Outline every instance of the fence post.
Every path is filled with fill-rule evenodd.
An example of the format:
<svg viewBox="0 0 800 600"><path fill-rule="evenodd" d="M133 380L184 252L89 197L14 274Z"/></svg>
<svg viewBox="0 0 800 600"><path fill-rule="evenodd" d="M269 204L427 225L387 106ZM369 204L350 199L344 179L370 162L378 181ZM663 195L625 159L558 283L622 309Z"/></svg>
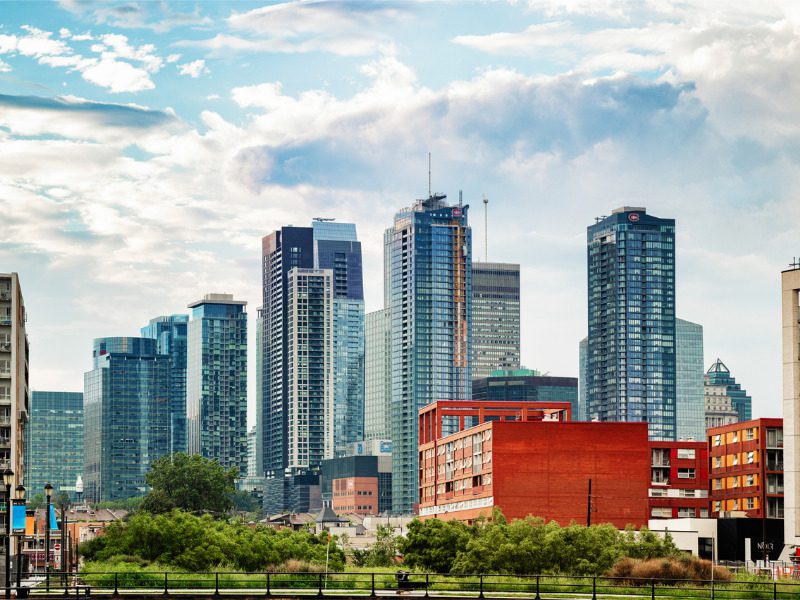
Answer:
<svg viewBox="0 0 800 600"><path fill-rule="evenodd" d="M651 599L654 600L655 600L655 580L653 577L651 580Z"/></svg>
<svg viewBox="0 0 800 600"><path fill-rule="evenodd" d="M374 598L375 596L376 598L375 583L375 574L373 571L371 574L371 590L370 597Z"/></svg>
<svg viewBox="0 0 800 600"><path fill-rule="evenodd" d="M596 589L596 580L597 580L596 576L593 576L592 581L592 600L597 600Z"/></svg>
<svg viewBox="0 0 800 600"><path fill-rule="evenodd" d="M49 567L48 570L46 572L46 591L49 595L50 589L50 576Z"/></svg>
<svg viewBox="0 0 800 600"><path fill-rule="evenodd" d="M777 600L777 580L774 580L773 583L773 600Z"/></svg>
<svg viewBox="0 0 800 600"><path fill-rule="evenodd" d="M322 596L323 594L323 577L322 573L319 573L318 580L318 591L317 596Z"/></svg>
<svg viewBox="0 0 800 600"><path fill-rule="evenodd" d="M164 572L164 595L168 595L168 572Z"/></svg>
<svg viewBox="0 0 800 600"><path fill-rule="evenodd" d="M429 597L429 573L426 572L425 577L425 597Z"/></svg>
<svg viewBox="0 0 800 600"><path fill-rule="evenodd" d="M271 593L270 586L270 573L271 572L267 571L266 588L266 597L270 597Z"/></svg>
<svg viewBox="0 0 800 600"><path fill-rule="evenodd" d="M714 600L715 596L715 592L714 581L712 578L711 585L711 600ZM712 567L713 569L713 566Z"/></svg>
<svg viewBox="0 0 800 600"><path fill-rule="evenodd" d="M536 593L535 600L541 600L540 591L540 577L538 574L536 577Z"/></svg>
<svg viewBox="0 0 800 600"><path fill-rule="evenodd" d="M480 577L480 591L479 596L480 598L484 598L483 574L481 572Z"/></svg>
<svg viewBox="0 0 800 600"><path fill-rule="evenodd" d="M219 587L219 573L215 571L215 590L214 595L217 596L220 594Z"/></svg>
<svg viewBox="0 0 800 600"><path fill-rule="evenodd" d="M114 574L114 596L119 595L118 584L118 574L116 571ZM76 585L76 589L77 591L77 587Z"/></svg>

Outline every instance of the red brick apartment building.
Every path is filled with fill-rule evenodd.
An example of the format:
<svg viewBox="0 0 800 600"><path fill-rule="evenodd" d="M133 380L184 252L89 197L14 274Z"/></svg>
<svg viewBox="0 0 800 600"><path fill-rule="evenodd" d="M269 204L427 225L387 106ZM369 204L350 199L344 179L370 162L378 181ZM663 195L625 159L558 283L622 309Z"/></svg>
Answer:
<svg viewBox="0 0 800 600"><path fill-rule="evenodd" d="M764 418L708 429L708 441L710 464L711 517L729 516L732 511L743 511L750 518L783 518L783 420L779 418Z"/></svg>
<svg viewBox="0 0 800 600"><path fill-rule="evenodd" d="M495 505L510 519L531 515L568 525L571 521L586 524L589 505L589 480L592 480L591 523L611 523L621 528L631 524L638 528L647 524L650 456L646 423L606 423L570 422L569 403L470 401L438 401L420 409L419 484L419 514L422 519L435 517L470 522L481 516L490 516ZM442 422L451 427L457 424L458 433L442 436Z"/></svg>
<svg viewBox="0 0 800 600"><path fill-rule="evenodd" d="M708 449L705 441L696 442L692 441L649 441L651 458L649 498L649 518L679 518L686 517L705 518L709 516L708 474Z"/></svg>

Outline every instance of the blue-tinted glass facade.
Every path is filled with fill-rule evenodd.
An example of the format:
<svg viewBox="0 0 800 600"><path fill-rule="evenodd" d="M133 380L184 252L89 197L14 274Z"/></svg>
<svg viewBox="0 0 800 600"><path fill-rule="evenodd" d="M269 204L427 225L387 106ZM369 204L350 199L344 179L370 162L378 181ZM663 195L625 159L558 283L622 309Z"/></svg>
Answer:
<svg viewBox="0 0 800 600"><path fill-rule="evenodd" d="M622 207L588 228L588 321L586 418L590 420L647 422L650 438L656 440L676 440L676 435L675 242L675 223L673 219L661 219L647 214L644 208Z"/></svg>
<svg viewBox="0 0 800 600"><path fill-rule="evenodd" d="M469 399L471 395L471 306L472 298L471 231L467 220L468 206L448 206L442 194L420 201L396 214L393 227L385 232L385 278L386 306L390 311L391 377L391 435L393 444L392 491L393 513L410 513L418 499L418 410L433 401L444 399Z"/></svg>
<svg viewBox="0 0 800 600"><path fill-rule="evenodd" d="M237 301L229 294L207 294L204 299L189 305L192 310L191 320L188 325L187 354L187 452L218 461L225 468L236 467L242 477L247 473L247 319L244 301Z"/></svg>
<svg viewBox="0 0 800 600"><path fill-rule="evenodd" d="M578 398L578 409L573 419L579 421L586 421L586 397L588 358L588 338L583 338L579 343L579 375Z"/></svg>
<svg viewBox="0 0 800 600"><path fill-rule="evenodd" d="M492 372L489 377L474 379L472 383L472 399L484 401L519 401L544 402L570 402L573 416L578 409L578 379L571 377L564 377L542 376L536 371L524 369L517 370L499 370Z"/></svg>
<svg viewBox="0 0 800 600"><path fill-rule="evenodd" d="M43 493L44 487L49 482L54 488L54 492L67 492L74 500L77 477L83 475L84 443L83 393L75 392L33 391L31 395L29 421L25 430L25 485L30 496Z"/></svg>
<svg viewBox="0 0 800 600"><path fill-rule="evenodd" d="M343 457L348 446L364 437L364 347L365 339L363 283L361 243L356 240L355 224L324 221L314 221L312 225L314 238L315 268L332 271L333 285L333 415L334 430L333 434L335 455Z"/></svg>
<svg viewBox="0 0 800 600"><path fill-rule="evenodd" d="M676 406L677 424L676 435L679 440L689 440L702 441L706 439L704 389L703 330L701 325L680 319L676 319Z"/></svg>
<svg viewBox="0 0 800 600"><path fill-rule="evenodd" d="M737 414L739 422L744 421L752 420L752 399L747 392L734 378L725 364L718 358L707 371L705 379L708 386L723 386L731 405Z"/></svg>
<svg viewBox="0 0 800 600"><path fill-rule="evenodd" d="M84 375L84 483L86 499L93 501L117 500L142 495L146 492L145 476L153 461L169 452L170 356L157 354L155 339L130 337L96 338L93 349L93 369Z"/></svg>
<svg viewBox="0 0 800 600"><path fill-rule="evenodd" d="M170 356L170 453L187 452L186 413L186 375L188 315L178 314L179 315L160 316L150 320L149 324L141 328L141 336L155 339L158 353Z"/></svg>

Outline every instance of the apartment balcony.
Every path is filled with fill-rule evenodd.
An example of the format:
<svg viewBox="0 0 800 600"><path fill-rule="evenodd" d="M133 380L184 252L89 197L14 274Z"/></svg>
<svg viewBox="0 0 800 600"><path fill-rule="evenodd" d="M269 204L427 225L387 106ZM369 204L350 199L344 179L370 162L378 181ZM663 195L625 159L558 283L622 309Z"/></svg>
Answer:
<svg viewBox="0 0 800 600"><path fill-rule="evenodd" d="M669 468L670 466L670 460L668 459L656 459L652 461L652 467L661 468Z"/></svg>

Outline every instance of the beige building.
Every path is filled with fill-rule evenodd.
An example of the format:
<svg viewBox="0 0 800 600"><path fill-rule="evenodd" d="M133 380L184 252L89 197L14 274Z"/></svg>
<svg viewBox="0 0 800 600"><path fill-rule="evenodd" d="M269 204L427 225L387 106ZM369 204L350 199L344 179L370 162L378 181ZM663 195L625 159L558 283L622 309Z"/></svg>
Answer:
<svg viewBox="0 0 800 600"><path fill-rule="evenodd" d="M784 536L787 549L794 545L800 544L800 478L798 472L800 465L798 438L800 430L800 265L796 259L788 270L782 272L782 343L783 365L783 406L784 428L784 481L785 485Z"/></svg>
<svg viewBox="0 0 800 600"><path fill-rule="evenodd" d="M24 431L28 418L28 410L30 402L28 355L29 346L25 328L26 318L24 303L17 273L6 274L0 273L0 470L12 469L15 475L12 490L24 480Z"/></svg>

